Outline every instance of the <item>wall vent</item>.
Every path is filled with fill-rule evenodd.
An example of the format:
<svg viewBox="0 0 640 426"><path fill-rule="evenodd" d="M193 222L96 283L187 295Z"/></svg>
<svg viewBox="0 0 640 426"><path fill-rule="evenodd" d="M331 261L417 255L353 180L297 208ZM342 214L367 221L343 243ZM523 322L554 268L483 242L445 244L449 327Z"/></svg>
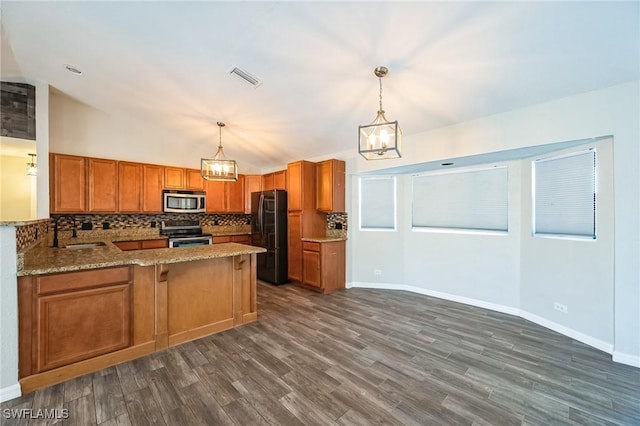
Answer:
<svg viewBox="0 0 640 426"><path fill-rule="evenodd" d="M249 73L237 67L232 67L229 72L231 74L236 76L252 86L257 87L263 83L255 77Z"/></svg>

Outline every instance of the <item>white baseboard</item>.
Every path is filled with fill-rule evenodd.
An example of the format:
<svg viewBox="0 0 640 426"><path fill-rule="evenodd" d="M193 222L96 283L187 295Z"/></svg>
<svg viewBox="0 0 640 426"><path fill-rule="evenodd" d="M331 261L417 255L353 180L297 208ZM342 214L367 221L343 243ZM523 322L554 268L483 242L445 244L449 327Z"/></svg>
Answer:
<svg viewBox="0 0 640 426"><path fill-rule="evenodd" d="M520 317L552 330L600 350L613 355L613 361L637 367L640 367L640 357L624 353L614 352L613 345L582 333L539 316L517 308L465 297L451 294L403 284L379 283L351 282L347 284L347 288L366 288L396 290L403 290L451 301L487 309Z"/></svg>
<svg viewBox="0 0 640 426"><path fill-rule="evenodd" d="M21 388L19 383L6 387L0 389L0 403L16 398L21 396Z"/></svg>
<svg viewBox="0 0 640 426"><path fill-rule="evenodd" d="M640 356L636 355L629 354L617 351L614 351L612 358L614 362L616 362L640 368Z"/></svg>

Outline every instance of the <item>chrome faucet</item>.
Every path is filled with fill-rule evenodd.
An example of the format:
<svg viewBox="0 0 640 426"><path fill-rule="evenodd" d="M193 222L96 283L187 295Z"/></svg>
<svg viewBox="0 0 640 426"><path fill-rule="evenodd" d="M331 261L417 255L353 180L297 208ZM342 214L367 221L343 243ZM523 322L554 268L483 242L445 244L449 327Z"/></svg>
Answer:
<svg viewBox="0 0 640 426"><path fill-rule="evenodd" d="M52 247L56 247L55 248L59 247L58 234L58 221L63 217L68 217L72 218L73 222L72 234L72 238L77 238L77 236L76 219L74 215L60 215L55 219L54 224L54 232L53 243Z"/></svg>

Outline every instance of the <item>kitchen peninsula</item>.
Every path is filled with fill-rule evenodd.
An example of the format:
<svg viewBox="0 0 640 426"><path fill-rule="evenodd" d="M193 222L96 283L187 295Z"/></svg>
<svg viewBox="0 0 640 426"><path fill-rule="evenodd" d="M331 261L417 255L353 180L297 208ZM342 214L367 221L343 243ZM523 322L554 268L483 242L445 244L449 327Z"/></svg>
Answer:
<svg viewBox="0 0 640 426"><path fill-rule="evenodd" d="M18 271L19 341L19 377L23 393L189 341L257 320L256 291L256 255L265 249L234 243L226 243L191 247L122 251L108 238L60 240L60 248L52 248L46 239L24 253L23 265Z"/></svg>

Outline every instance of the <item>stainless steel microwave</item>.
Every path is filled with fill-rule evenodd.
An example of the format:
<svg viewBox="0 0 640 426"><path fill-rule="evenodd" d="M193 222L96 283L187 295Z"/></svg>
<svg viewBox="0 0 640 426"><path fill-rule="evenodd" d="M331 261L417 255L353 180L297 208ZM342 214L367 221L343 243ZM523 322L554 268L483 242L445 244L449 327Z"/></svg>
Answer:
<svg viewBox="0 0 640 426"><path fill-rule="evenodd" d="M202 191L167 190L163 190L163 211L173 213L202 213L206 212L206 193Z"/></svg>

